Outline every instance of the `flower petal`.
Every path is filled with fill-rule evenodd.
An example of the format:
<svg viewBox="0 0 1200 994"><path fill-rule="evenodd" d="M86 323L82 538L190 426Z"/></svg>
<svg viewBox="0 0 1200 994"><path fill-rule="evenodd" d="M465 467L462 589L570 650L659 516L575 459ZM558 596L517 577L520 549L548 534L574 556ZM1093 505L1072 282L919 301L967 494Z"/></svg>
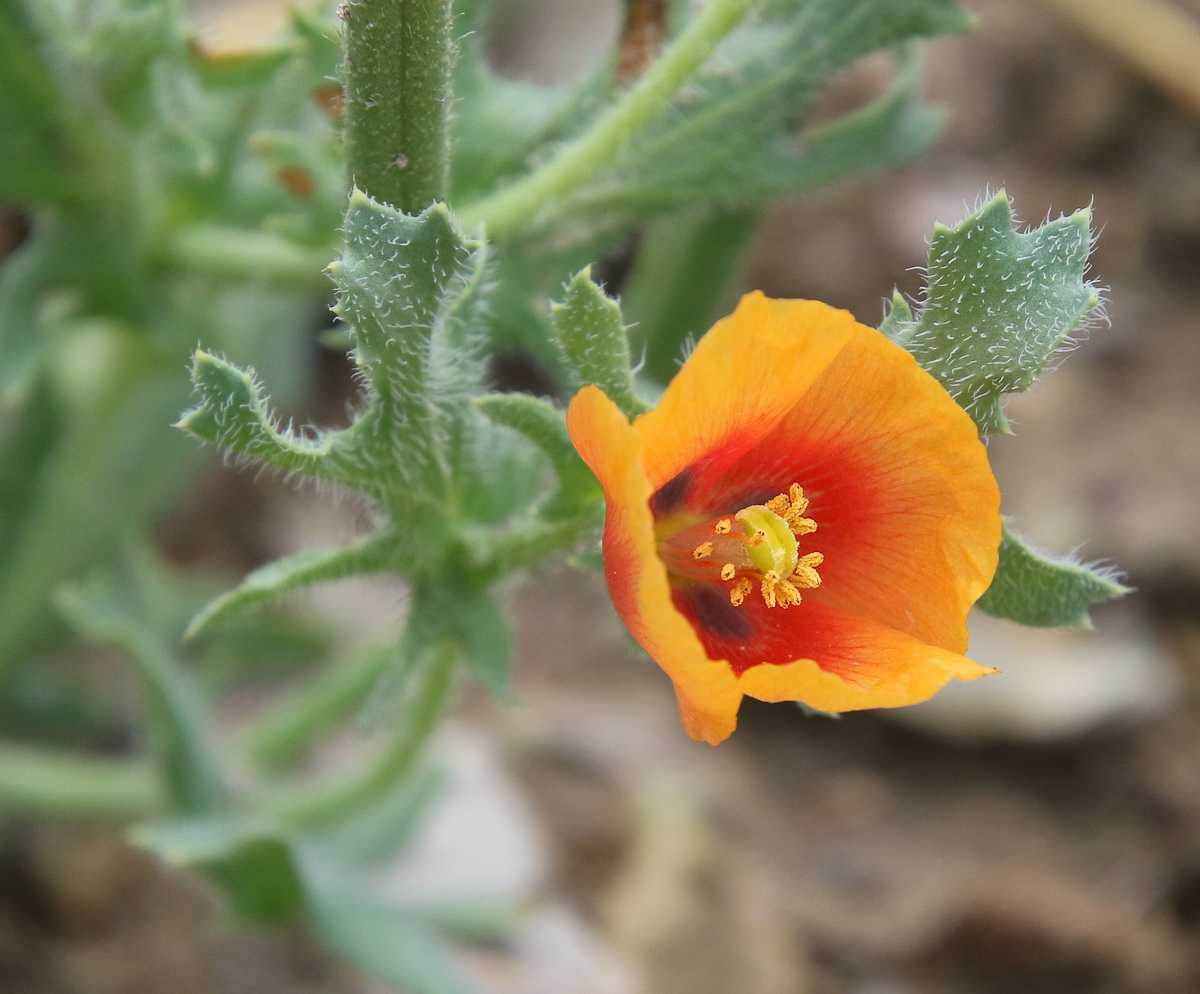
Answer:
<svg viewBox="0 0 1200 994"><path fill-rule="evenodd" d="M665 391L656 408L636 419L635 426L646 442L642 460L648 478L655 491L702 460L732 461L769 434L827 367L858 328L851 314L818 302L798 300L772 300L755 291L743 297L732 315L717 322L703 338Z"/></svg>
<svg viewBox="0 0 1200 994"><path fill-rule="evenodd" d="M733 731L742 695L730 666L708 657L689 622L672 607L666 571L656 552L653 521L649 504L651 486L641 465L642 439L611 400L598 388L588 385L573 398L566 417L573 443L604 488L607 508L604 541L605 574L613 604L632 635L674 681L685 729L691 737L717 744Z"/></svg>
<svg viewBox="0 0 1200 994"><path fill-rule="evenodd" d="M1000 537L999 492L973 421L911 355L876 332L861 326L769 435L726 467L719 480L699 480L697 486L710 502L732 505L763 492L784 492L791 483L800 483L811 503L806 514L818 522L818 531L802 540L802 550L823 552L822 587L805 593L805 604L821 604L852 612L956 653L966 650L966 612L988 586L995 571Z"/></svg>
<svg viewBox="0 0 1200 994"><path fill-rule="evenodd" d="M968 680L995 672L957 654L925 644L906 634L831 608L808 604L803 623L790 630L796 637L793 641L794 662L782 665L758 665L744 671L739 682L744 693L764 701L800 701L820 710L838 712L869 708L905 706L929 699L952 678Z"/></svg>

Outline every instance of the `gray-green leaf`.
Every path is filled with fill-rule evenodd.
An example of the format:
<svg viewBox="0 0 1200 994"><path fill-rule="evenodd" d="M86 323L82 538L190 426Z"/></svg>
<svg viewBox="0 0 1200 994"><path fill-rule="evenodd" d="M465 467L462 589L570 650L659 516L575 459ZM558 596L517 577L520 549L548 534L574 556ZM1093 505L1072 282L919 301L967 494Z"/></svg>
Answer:
<svg viewBox="0 0 1200 994"><path fill-rule="evenodd" d="M1071 626L1090 627L1089 605L1126 595L1131 589L1118 582L1106 571L1085 565L1071 558L1050 556L1035 549L1023 538L1010 530L1006 523L1000 548L999 567L991 585L976 606L994 616L1033 626Z"/></svg>
<svg viewBox="0 0 1200 994"><path fill-rule="evenodd" d="M552 316L562 349L571 368L582 383L591 383L599 386L628 417L633 418L649 408L635 393L627 334L619 304L607 295L591 278L590 266L578 273L568 285L565 300L560 304L552 304Z"/></svg>
<svg viewBox="0 0 1200 994"><path fill-rule="evenodd" d="M335 456L364 476L393 478L412 489L437 492L445 475L443 463L451 429L439 415L449 395L469 394L477 375L469 339L485 284L487 253L483 242L466 238L445 205L435 204L417 216L406 215L355 190L345 217L345 247L342 257L327 269L340 291L335 313L352 326L356 342L354 356L372 388L368 409L337 439Z"/></svg>
<svg viewBox="0 0 1200 994"><path fill-rule="evenodd" d="M391 529L385 529L367 536L351 544L327 549L303 550L290 556L267 563L247 575L239 586L211 601L191 622L185 634L189 637L283 594L315 584L353 576L401 568L408 564L406 552L410 544Z"/></svg>
<svg viewBox="0 0 1200 994"><path fill-rule="evenodd" d="M1084 280L1091 243L1090 210L1083 209L1027 232L1015 231L1010 201L1002 191L955 227L937 226L930 244L927 287L923 306L915 316L906 304L892 310L879 329L910 351L974 418L982 434L1008 432L1008 424L1001 410L1001 396L1029 388L1057 350L1101 301L1096 287Z"/></svg>

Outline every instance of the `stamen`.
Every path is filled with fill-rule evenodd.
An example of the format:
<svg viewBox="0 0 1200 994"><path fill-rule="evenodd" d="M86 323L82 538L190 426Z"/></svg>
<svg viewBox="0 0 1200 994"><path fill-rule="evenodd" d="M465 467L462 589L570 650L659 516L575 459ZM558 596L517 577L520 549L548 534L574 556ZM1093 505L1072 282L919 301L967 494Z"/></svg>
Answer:
<svg viewBox="0 0 1200 994"><path fill-rule="evenodd" d="M730 600L733 606L737 607L741 606L747 596L752 589L753 585L751 581L745 577L741 577L730 591Z"/></svg>
<svg viewBox="0 0 1200 994"><path fill-rule="evenodd" d="M774 570L769 570L763 576L761 584L761 593L768 608L772 608L777 605L776 588L780 581L779 573Z"/></svg>
<svg viewBox="0 0 1200 994"><path fill-rule="evenodd" d="M669 522L660 523L664 532L657 543L660 557L671 574L699 583L730 583L729 598L732 605L738 608L757 586L767 608L786 608L802 603L801 591L816 589L822 582L817 570L824 560L822 552L801 553L798 540L817 530L817 522L804 516L810 504L799 484L790 484L786 493L779 493L763 504L748 505L730 516L701 521L684 528L671 528Z"/></svg>

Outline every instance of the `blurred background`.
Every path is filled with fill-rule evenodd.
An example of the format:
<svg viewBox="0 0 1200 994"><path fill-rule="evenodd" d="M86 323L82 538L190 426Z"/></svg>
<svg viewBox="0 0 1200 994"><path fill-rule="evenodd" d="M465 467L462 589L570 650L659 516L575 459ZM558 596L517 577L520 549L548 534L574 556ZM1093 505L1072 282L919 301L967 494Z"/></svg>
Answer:
<svg viewBox="0 0 1200 994"><path fill-rule="evenodd" d="M1137 593L1094 611L1095 631L1042 631L982 618L973 625L972 656L1003 671L902 712L805 719L792 706L745 703L738 734L717 750L683 736L669 682L632 648L596 575L573 571L543 575L510 592L519 630L510 701L471 688L434 748L447 782L411 853L385 880L407 894L463 893L512 901L526 908L508 939L461 950L461 963L480 991L501 994L1084 994L1200 992L1200 346L1200 0L1164 5L1124 0L969 0L979 22L973 34L929 46L928 92L947 109L946 131L931 153L906 170L777 205L756 242L744 283L775 296L819 297L875 325L894 285L915 296L933 222L955 223L985 192L1005 188L1028 223L1092 204L1099 238L1091 275L1108 290L1107 319L1060 368L1007 406L1017 434L990 442L1007 514L1045 548L1119 564ZM23 822L0 860L0 990L23 994L235 994L384 991L317 952L302 935L233 928L195 880L126 845L119 832L59 823ZM354 536L360 510L212 460L207 475L158 527L172 560L234 579L269 557ZM580 70L617 36L617 0L515 0L491 43L497 66L512 76L551 83ZM391 627L404 604L401 586L355 581L322 589L296 603L353 645ZM275 2L220 0L201 8L203 44L213 50L261 45L283 20ZM313 348L313 390L296 416L319 423L341 419L354 387L337 354ZM843 78L830 103L850 106L882 88L888 65L868 61ZM350 763L366 737L351 733L316 761L331 769Z"/></svg>

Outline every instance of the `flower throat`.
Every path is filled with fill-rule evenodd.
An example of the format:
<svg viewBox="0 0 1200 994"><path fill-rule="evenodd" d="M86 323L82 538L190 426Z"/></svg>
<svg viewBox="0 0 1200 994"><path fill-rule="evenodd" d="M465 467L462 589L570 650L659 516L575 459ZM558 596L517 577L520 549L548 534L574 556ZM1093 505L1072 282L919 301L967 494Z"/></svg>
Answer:
<svg viewBox="0 0 1200 994"><path fill-rule="evenodd" d="M729 599L734 606L740 606L757 584L766 606L785 608L801 603L801 590L816 588L821 581L816 569L825 558L818 551L800 555L798 539L817 530L817 522L804 516L809 504L800 486L793 483L786 494L780 494L763 504L750 505L729 516L715 518L677 532L657 543L659 556L672 574L701 582L729 584Z"/></svg>

